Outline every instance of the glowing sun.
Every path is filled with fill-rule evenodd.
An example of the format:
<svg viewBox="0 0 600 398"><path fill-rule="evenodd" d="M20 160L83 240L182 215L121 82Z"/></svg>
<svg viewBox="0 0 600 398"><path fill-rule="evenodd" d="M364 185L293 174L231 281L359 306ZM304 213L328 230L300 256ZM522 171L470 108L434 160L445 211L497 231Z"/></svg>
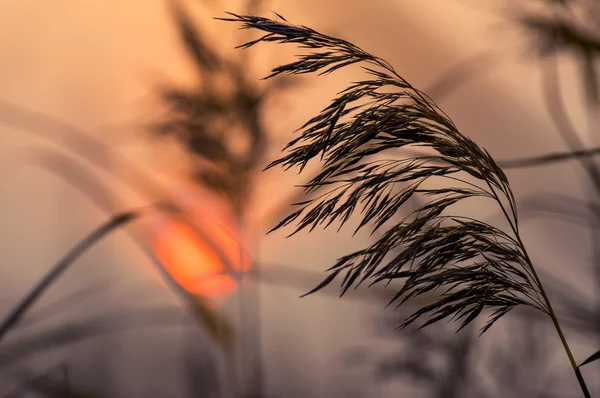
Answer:
<svg viewBox="0 0 600 398"><path fill-rule="evenodd" d="M238 287L234 272L247 271L250 267L250 260L241 245L241 234L237 231L230 212L222 202L209 193L195 187L189 186L177 189L171 199L185 210L189 220L185 221L163 217L154 227L151 240L152 248L157 258L177 283L188 292L206 298L221 298L232 293Z"/></svg>

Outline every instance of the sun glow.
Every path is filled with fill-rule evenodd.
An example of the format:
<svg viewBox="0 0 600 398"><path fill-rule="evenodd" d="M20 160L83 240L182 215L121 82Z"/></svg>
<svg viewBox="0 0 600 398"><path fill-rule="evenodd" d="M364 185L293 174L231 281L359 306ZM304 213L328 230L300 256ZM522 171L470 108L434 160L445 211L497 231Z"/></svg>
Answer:
<svg viewBox="0 0 600 398"><path fill-rule="evenodd" d="M178 190L174 200L187 210L193 225L180 220L164 218L155 228L151 241L153 250L157 258L177 283L190 293L207 298L221 298L236 291L238 279L234 278L235 272L246 271L250 268L250 261L247 254L241 247L240 234L236 232L232 222L222 205L208 194L197 189Z"/></svg>

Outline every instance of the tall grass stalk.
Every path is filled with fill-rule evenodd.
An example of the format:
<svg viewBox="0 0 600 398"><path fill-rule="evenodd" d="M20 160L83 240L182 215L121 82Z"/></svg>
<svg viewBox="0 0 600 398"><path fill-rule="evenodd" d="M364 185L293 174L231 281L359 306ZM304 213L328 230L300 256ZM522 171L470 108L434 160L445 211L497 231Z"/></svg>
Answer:
<svg viewBox="0 0 600 398"><path fill-rule="evenodd" d="M267 79L280 75L327 74L351 65L361 65L368 78L351 84L337 95L330 105L302 126L298 134L285 148L288 152L266 168L281 166L286 170L296 166L301 172L308 163L316 159L321 162L321 172L303 186L305 192L321 194L294 205L300 207L274 227L272 231L294 224L296 228L290 235L319 226L326 228L336 222L342 227L360 209L360 223L355 232L369 226L372 233L384 229L382 235L374 244L338 259L323 282L307 294L318 291L340 277L342 293L367 281L372 285L400 279L405 283L390 303L401 305L411 298L438 291L442 292L433 303L423 306L407 318L401 328L428 317L419 329L444 319L462 321L459 330L477 319L484 310L493 310L479 334L485 333L498 320L517 306L529 306L550 316L584 396L590 398L590 393L572 353L551 303L520 236L517 205L507 177L490 154L462 133L432 99L401 77L389 63L344 40L323 34L305 26L293 25L277 13L277 20L255 16L229 13L229 17L217 19L240 24L242 28L262 31L262 36L238 47L247 48L261 42L292 43L312 52L298 56L296 61L274 68ZM454 204L473 198L491 200L503 214L511 232L467 216L447 214ZM398 224L390 223L392 218L412 196L425 199L425 203ZM392 149L424 148L428 153L405 158L386 156ZM434 188L432 182L451 182L448 188Z"/></svg>

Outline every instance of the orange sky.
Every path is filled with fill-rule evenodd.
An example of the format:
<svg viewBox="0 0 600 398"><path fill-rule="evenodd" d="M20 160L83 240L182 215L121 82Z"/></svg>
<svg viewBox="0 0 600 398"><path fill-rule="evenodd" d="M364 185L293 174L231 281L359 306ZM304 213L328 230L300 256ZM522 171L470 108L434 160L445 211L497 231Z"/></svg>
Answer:
<svg viewBox="0 0 600 398"><path fill-rule="evenodd" d="M28 0L8 0L0 2L0 98L36 109L87 128L108 142L127 141L116 150L154 172L177 176L182 170L165 147L150 147L144 139L135 139L135 125L150 114L151 85L158 74L186 82L188 69L161 0L54 1ZM474 2L453 0L431 2L403 0L288 1L270 1L267 7L284 15L288 20L341 36L390 61L400 73L423 89L450 65L487 47L505 49L509 42L498 29L488 27L498 20L485 13L459 4ZM0 247L19 271L9 274L9 286L29 286L48 264L47 257L56 257L72 244L72 238L96 225L104 217L71 189L42 172L20 167L5 168L2 196L3 238ZM515 61L459 90L441 104L465 132L503 159L534 153L560 150L564 147L546 120L539 94L539 77L534 66ZM350 311L345 304L312 297L296 304L297 291L274 289L265 294L272 299L264 319L277 325L281 302L288 303L292 317L306 314L303 331L287 330L294 337L317 332L323 338L304 343L315 351L330 344L341 347L354 339L353 335L332 339L343 328L358 327L358 321L338 315ZM355 248L365 237L350 241L347 234L319 232L283 241L281 234L261 239L257 256L265 262L322 270L328 267L335 257ZM344 72L330 78L306 77L297 97L286 96L267 114L271 136L283 137L326 105L329 98L354 75ZM584 229L534 222L523 229L535 259L560 272L566 261L586 261L590 243ZM509 173L516 194L521 197L541 192L567 193L581 197L582 188L571 168L552 168L524 173ZM282 200L281 192L291 192L292 184L302 180L273 171L262 175L257 188L254 213L257 222ZM234 26L200 16L200 21L226 45L225 52L238 42ZM0 143L3 150L39 144L39 140L2 126ZM61 221L59 214L68 196L70 215L89 222L69 224L73 231L57 238L54 233ZM262 48L257 70L263 72L285 58ZM119 252L123 262L145 261L130 243ZM224 10L238 11L234 3L227 7L214 6L212 15L222 15ZM567 91L572 109L577 109L577 91ZM321 327L332 314L338 314L330 329ZM122 126L118 132L100 128L108 124ZM128 268L123 272L136 281L137 274ZM577 123L585 125L583 115L575 112ZM547 253L548 244L558 248L550 257ZM570 275L571 280L580 280L581 274ZM133 204L141 201L128 194ZM23 291L15 287L12 297ZM41 249L32 253L31 244ZM82 272L75 279L89 276ZM323 311L310 315L315 308ZM127 131L134 131L132 141ZM263 232L272 225L262 225Z"/></svg>

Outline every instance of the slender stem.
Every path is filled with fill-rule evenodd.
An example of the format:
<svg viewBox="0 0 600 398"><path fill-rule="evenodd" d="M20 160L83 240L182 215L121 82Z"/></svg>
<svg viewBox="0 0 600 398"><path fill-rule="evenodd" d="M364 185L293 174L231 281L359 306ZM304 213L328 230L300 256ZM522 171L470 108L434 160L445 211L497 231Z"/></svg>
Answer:
<svg viewBox="0 0 600 398"><path fill-rule="evenodd" d="M546 297L545 293L543 293L545 299L547 303L551 318L566 352L572 367L574 371L583 393L586 398L592 398L586 384L585 380L582 375L580 370L576 363L567 341L566 340L556 316Z"/></svg>
<svg viewBox="0 0 600 398"><path fill-rule="evenodd" d="M575 160L580 160L584 158L591 158L600 155L600 147L595 147L588 149L580 149L563 152L547 154L543 155L511 160L501 161L497 163L502 169L532 167L543 166L554 163Z"/></svg>
<svg viewBox="0 0 600 398"><path fill-rule="evenodd" d="M546 306L547 312L550 317L559 336L562 344L577 378L585 398L591 398L589 391L582 374L576 363L570 348L558 321L558 319L555 313L541 281L525 248L525 246L521 239L516 222L513 224L504 206L488 181L486 181L492 191L500 207L507 219L520 247L531 272L539 289ZM516 208L514 208L514 214L516 214Z"/></svg>
<svg viewBox="0 0 600 398"><path fill-rule="evenodd" d="M591 398L591 396L585 381L575 360L558 320L553 308L537 273L525 249L521 238L517 234L517 239L522 247L524 256L529 265L533 275L539 288L547 308L550 317L558 334L565 351L569 359L571 365L574 371L582 391L585 398Z"/></svg>
<svg viewBox="0 0 600 398"><path fill-rule="evenodd" d="M68 252L66 256L57 263L21 301L0 323L0 342L5 338L7 334L12 328L53 282L55 282L72 263L76 260L90 247L99 241L106 235L125 224L134 220L142 213L138 211L119 213L114 216L106 223L94 231Z"/></svg>

